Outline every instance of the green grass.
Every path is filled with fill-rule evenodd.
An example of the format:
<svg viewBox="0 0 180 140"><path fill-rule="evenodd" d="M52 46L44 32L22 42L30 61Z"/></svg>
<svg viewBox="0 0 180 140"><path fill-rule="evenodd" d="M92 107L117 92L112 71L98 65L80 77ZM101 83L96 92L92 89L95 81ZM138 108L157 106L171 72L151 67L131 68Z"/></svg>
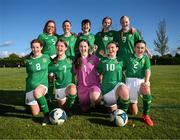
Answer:
<svg viewBox="0 0 180 140"><path fill-rule="evenodd" d="M129 115L130 122L124 127L115 127L109 120L109 115L105 113L101 112L94 112L90 114L84 114L78 113L78 107L76 104L75 111L76 113L72 117L67 119L65 123L62 126L50 125L43 127L41 125L42 118L42 114L38 115L39 116L33 118L30 114L28 114L24 105L24 99L25 79L26 75L25 73L25 69L7 68L1 68L0 71L0 138L3 139L57 139L64 138L68 139L72 138L81 139L180 139L180 72L180 66L153 66L152 69L151 86L153 98L153 103L151 112L151 116L153 120L155 125L153 128L149 127L142 122L141 121L142 103L139 99L139 106L140 110L138 116L133 116Z"/></svg>

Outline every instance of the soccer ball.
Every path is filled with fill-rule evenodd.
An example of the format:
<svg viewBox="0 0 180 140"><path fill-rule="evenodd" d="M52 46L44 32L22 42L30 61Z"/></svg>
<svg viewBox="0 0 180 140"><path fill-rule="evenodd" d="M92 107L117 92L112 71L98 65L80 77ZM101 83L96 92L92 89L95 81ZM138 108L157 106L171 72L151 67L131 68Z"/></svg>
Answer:
<svg viewBox="0 0 180 140"><path fill-rule="evenodd" d="M113 122L114 122L116 126L125 126L126 125L128 121L128 117L126 113L122 110L121 109L117 109L113 114Z"/></svg>
<svg viewBox="0 0 180 140"><path fill-rule="evenodd" d="M66 114L65 111L60 108L56 108L50 112L49 115L49 119L52 124L61 125L63 124L66 118Z"/></svg>

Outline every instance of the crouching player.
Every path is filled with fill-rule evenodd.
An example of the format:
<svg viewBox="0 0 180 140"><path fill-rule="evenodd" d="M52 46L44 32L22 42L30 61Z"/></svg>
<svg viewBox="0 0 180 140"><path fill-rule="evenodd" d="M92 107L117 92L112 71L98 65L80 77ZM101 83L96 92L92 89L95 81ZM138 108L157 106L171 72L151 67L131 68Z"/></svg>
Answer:
<svg viewBox="0 0 180 140"><path fill-rule="evenodd" d="M108 57L101 59L98 69L99 74L101 74L102 78L101 88L105 105L108 109L109 114L110 112L110 117L113 112L119 108L127 112L129 105L129 94L127 86L122 82L122 69L123 65L122 61L118 61L116 57L117 51L118 51L118 47L117 43L113 42L111 42L107 45L108 51Z"/></svg>
<svg viewBox="0 0 180 140"><path fill-rule="evenodd" d="M132 54L125 64L126 64L126 74L127 80L126 78L126 83L129 89L130 103L130 110L132 114L137 114L138 112L138 105L137 107L138 100L138 96L141 95L142 95L143 103L143 119L146 124L150 126L153 126L153 122L149 116L148 114L149 114L151 106L152 98L150 88L150 81L149 83L151 73L150 66L150 61L147 55L145 55L146 45L145 41L144 40L140 40L135 42L135 54Z"/></svg>
<svg viewBox="0 0 180 140"><path fill-rule="evenodd" d="M25 100L26 104L30 106L32 115L34 116L39 114L40 110L41 109L45 117L42 123L43 126L47 124L49 121L49 110L48 105L45 96L46 92L47 94L48 80L48 66L50 62L50 60L49 56L41 53L43 46L42 42L36 39L33 39L31 43L31 49L32 51L30 55L25 61L27 75L26 82L26 98Z"/></svg>
<svg viewBox="0 0 180 140"><path fill-rule="evenodd" d="M56 43L56 47L57 55L52 61L49 66L49 72L50 74L53 73L53 75L49 75L49 77L54 76L55 76L55 98L57 99L59 107L65 110L68 115L70 115L70 110L77 96L76 92L77 94L76 86L77 85L73 84L73 71L72 60L66 57L67 44L65 40L59 39Z"/></svg>

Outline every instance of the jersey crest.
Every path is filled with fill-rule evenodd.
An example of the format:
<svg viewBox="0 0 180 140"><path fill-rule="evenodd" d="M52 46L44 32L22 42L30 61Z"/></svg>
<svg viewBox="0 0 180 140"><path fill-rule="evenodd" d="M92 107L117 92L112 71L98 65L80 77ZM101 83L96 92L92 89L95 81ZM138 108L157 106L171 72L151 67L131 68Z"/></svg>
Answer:
<svg viewBox="0 0 180 140"><path fill-rule="evenodd" d="M94 64L93 60L89 60L88 63L93 64Z"/></svg>
<svg viewBox="0 0 180 140"><path fill-rule="evenodd" d="M49 61L45 58L42 59L43 63L47 63L45 62Z"/></svg>

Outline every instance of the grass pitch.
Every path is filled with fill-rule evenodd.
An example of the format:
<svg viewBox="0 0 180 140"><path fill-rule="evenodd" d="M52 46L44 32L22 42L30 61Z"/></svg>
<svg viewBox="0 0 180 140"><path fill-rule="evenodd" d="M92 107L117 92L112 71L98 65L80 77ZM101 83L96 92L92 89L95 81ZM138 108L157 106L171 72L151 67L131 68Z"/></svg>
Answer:
<svg viewBox="0 0 180 140"><path fill-rule="evenodd" d="M109 120L109 115L102 110L99 112L93 112L89 114L78 113L79 107L76 103L74 109L74 115L70 118L68 118L62 126L50 125L43 127L41 125L42 118L42 114L40 114L36 117L33 118L26 110L24 103L25 77L26 77L25 68L16 69L18 68L1 68L0 71L0 133L0 139L68 139L134 139L180 139L180 73L180 66L152 66L151 86L153 98L153 102L152 109L150 114L154 122L154 128L149 127L141 121L142 111L142 102L139 98L139 114L136 116L127 115L129 116L129 123L124 127L117 127L112 124Z"/></svg>

